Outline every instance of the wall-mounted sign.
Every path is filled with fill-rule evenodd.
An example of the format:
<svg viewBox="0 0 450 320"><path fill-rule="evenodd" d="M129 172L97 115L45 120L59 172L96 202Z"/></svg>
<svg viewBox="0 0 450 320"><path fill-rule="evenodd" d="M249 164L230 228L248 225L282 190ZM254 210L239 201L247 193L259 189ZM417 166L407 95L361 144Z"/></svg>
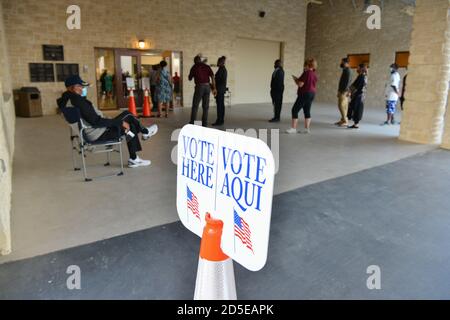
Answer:
<svg viewBox="0 0 450 320"><path fill-rule="evenodd" d="M70 76L75 75L79 75L79 65L77 64L56 64L56 73L57 81L62 82L60 81L64 81Z"/></svg>
<svg viewBox="0 0 450 320"><path fill-rule="evenodd" d="M49 61L64 61L64 53L63 46L61 45L43 45L43 56L44 60Z"/></svg>
<svg viewBox="0 0 450 320"><path fill-rule="evenodd" d="M55 80L54 71L54 67L52 63L29 63L30 81L33 82L54 82Z"/></svg>
<svg viewBox="0 0 450 320"><path fill-rule="evenodd" d="M191 125L187 125L181 130L178 141L177 198L177 209L180 219L185 227L201 237L204 225L206 213L210 213L213 218L222 220L224 224L221 242L221 248L224 253L248 269L254 271L259 270L265 265L267 258L274 181L275 163L272 153L267 145L261 140L228 132Z"/></svg>

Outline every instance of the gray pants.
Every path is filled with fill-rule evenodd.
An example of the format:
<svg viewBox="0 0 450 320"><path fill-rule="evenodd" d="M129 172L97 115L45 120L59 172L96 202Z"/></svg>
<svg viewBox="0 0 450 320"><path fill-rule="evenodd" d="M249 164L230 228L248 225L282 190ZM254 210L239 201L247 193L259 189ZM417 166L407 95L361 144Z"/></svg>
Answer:
<svg viewBox="0 0 450 320"><path fill-rule="evenodd" d="M202 101L202 107L203 111L202 118L202 126L207 127L208 112L209 108L210 95L211 89L209 84L201 84L195 86L195 91L194 93L192 107L190 124L194 124L197 117L197 114L200 101Z"/></svg>

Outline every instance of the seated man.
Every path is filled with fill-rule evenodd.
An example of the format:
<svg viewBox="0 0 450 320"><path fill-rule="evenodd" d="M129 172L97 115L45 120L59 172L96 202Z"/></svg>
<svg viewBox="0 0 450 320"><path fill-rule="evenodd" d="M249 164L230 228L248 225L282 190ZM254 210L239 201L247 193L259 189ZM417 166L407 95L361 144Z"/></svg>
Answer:
<svg viewBox="0 0 450 320"><path fill-rule="evenodd" d="M65 80L65 85L68 90L62 94L62 103L66 105L69 100L73 106L79 108L82 120L89 125L96 127L85 130L85 136L90 142L101 141L107 141L118 137L119 132L127 135L127 144L130 157L128 161L128 167L133 168L150 165L152 161L140 159L136 153L142 150L138 136L138 132L142 134L142 139L146 140L158 132L158 127L154 124L147 128L142 125L140 121L129 112L125 111L113 119L104 118L101 112L95 108L91 102L86 97L89 84L85 82L78 76L71 76Z"/></svg>

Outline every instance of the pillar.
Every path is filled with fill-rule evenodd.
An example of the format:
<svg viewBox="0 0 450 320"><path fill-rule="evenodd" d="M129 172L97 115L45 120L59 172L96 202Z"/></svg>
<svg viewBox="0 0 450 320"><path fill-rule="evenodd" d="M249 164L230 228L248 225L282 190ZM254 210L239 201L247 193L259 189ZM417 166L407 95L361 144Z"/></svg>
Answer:
<svg viewBox="0 0 450 320"><path fill-rule="evenodd" d="M402 118L400 140L426 144L440 144L442 139L450 76L450 0L417 0L413 24L410 54L410 61L406 91L405 109Z"/></svg>

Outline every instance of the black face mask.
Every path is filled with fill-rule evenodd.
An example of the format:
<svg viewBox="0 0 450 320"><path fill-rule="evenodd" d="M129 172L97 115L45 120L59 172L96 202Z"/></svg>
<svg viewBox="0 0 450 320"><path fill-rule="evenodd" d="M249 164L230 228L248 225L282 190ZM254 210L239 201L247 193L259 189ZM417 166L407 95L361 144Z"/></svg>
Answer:
<svg viewBox="0 0 450 320"><path fill-rule="evenodd" d="M340 66L342 69L346 67L345 66L342 62L340 65Z"/></svg>

